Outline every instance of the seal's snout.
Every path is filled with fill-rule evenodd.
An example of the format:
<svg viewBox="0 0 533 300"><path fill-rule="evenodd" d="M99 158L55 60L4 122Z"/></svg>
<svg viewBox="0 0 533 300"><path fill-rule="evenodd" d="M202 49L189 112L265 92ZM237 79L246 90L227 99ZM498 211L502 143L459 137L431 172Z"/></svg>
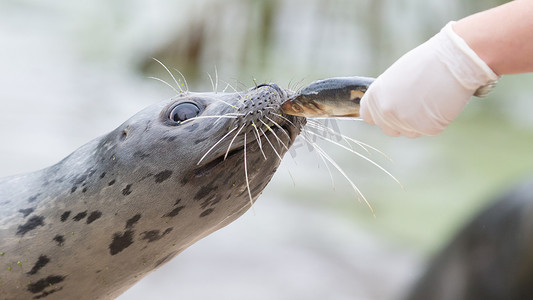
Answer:
<svg viewBox="0 0 533 300"><path fill-rule="evenodd" d="M281 104L285 102L288 98L287 92L276 84L270 83L264 83L253 88L247 93L241 96L244 103L238 109L238 113L240 114L239 121L240 125L249 124L254 124L258 125L263 123L264 119L268 117L277 119L276 115L281 113Z"/></svg>
<svg viewBox="0 0 533 300"><path fill-rule="evenodd" d="M286 144L287 148L292 143L299 133L305 121L300 120L296 117L283 114L281 107L292 95L291 91L283 89L279 85L272 83L263 83L256 86L236 95L238 103L235 107L234 127L241 134L248 134L248 141L255 139L262 139L262 136L269 136L272 141L287 138Z"/></svg>
<svg viewBox="0 0 533 300"><path fill-rule="evenodd" d="M287 92L278 85L274 83L264 83L257 86L256 89L258 89L262 87L267 87L271 88L277 92L280 97L284 100L287 98Z"/></svg>

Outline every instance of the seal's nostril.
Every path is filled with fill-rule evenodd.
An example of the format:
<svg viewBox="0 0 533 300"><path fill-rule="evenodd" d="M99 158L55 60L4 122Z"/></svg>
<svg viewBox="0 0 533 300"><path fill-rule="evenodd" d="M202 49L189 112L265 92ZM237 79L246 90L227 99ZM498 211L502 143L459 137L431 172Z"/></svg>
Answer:
<svg viewBox="0 0 533 300"><path fill-rule="evenodd" d="M122 133L120 137L120 141L122 141L126 140L126 139L128 135L128 132L125 128L122 132Z"/></svg>
<svg viewBox="0 0 533 300"><path fill-rule="evenodd" d="M280 86L274 83L264 83L256 86L256 89L258 89L262 87L269 87L275 90L280 97L282 97L286 96L286 94ZM269 98L272 96L268 96Z"/></svg>
<svg viewBox="0 0 533 300"><path fill-rule="evenodd" d="M262 88L260 87L265 87L265 86L269 87L272 85L267 83L263 83L258 85L257 84L256 89Z"/></svg>

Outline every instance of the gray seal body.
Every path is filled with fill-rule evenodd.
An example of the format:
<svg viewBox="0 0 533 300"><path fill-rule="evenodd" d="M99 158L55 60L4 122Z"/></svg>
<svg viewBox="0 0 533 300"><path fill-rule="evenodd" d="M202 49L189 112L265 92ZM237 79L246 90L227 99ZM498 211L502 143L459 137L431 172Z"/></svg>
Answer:
<svg viewBox="0 0 533 300"><path fill-rule="evenodd" d="M232 222L245 212L258 197L271 178L305 122L304 118L282 115L278 106L289 98L288 92L273 84L266 84L238 93L183 93L173 99L149 107L137 114L113 131L88 143L57 164L36 172L0 179L0 299L110 299L119 295L144 276L168 261L195 242Z"/></svg>

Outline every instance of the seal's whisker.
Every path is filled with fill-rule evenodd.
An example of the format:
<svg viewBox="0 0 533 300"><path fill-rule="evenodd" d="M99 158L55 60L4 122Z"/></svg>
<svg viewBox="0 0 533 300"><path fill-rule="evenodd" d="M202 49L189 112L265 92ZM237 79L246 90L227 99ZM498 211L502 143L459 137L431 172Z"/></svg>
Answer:
<svg viewBox="0 0 533 300"><path fill-rule="evenodd" d="M241 126L235 135L230 142L230 143L224 157L224 161L226 159L233 143L236 138L242 130L242 128L243 130L245 126L246 128L246 124L245 124Z"/></svg>
<svg viewBox="0 0 533 300"><path fill-rule="evenodd" d="M267 116L265 116L265 118L272 122L274 125L280 129L282 129L282 131L290 140L290 137L288 133L276 122Z"/></svg>
<svg viewBox="0 0 533 300"><path fill-rule="evenodd" d="M248 90L248 86L243 82L237 79L235 79L235 81L237 84L237 85L241 87L241 90Z"/></svg>
<svg viewBox="0 0 533 300"><path fill-rule="evenodd" d="M264 137L265 137L266 141L268 142L278 158L281 160L282 160L282 158L277 151L268 137L262 128L259 128L259 129Z"/></svg>
<svg viewBox="0 0 533 300"><path fill-rule="evenodd" d="M287 88L289 90L291 90L293 84L295 84L293 81L293 79L290 79L288 83Z"/></svg>
<svg viewBox="0 0 533 300"><path fill-rule="evenodd" d="M307 120L312 122L309 122L306 124L311 128L316 130L316 132L314 132L323 136L327 136L328 133L340 137L350 148L350 149L354 150L353 146L350 142L345 135L338 132L317 121L313 122L311 120ZM363 145L357 142L355 143L364 150L368 155L372 155L370 151ZM328 132L323 132L326 131Z"/></svg>
<svg viewBox="0 0 533 300"><path fill-rule="evenodd" d="M397 179L389 172L384 168L378 164L367 157L337 142L323 136L322 136L310 131L306 131L309 133L322 139L340 147L356 155L372 164L384 172L390 177L394 180L403 188L403 186L398 179Z"/></svg>
<svg viewBox="0 0 533 300"><path fill-rule="evenodd" d="M249 182L247 166L247 162L246 145L246 138L247 136L245 132L244 135L244 167L246 184L250 202L250 206L253 210L253 199L251 193Z"/></svg>
<svg viewBox="0 0 533 300"><path fill-rule="evenodd" d="M277 114L278 111L279 113L280 107L279 105L275 106L273 106L267 105L269 106L265 106L264 109L267 110L271 111L272 113Z"/></svg>
<svg viewBox="0 0 533 300"><path fill-rule="evenodd" d="M213 124L214 125L218 123L221 120L228 117L233 117L237 118L241 116L245 116L245 114L237 113L227 113L223 115L219 115L217 119Z"/></svg>
<svg viewBox="0 0 533 300"><path fill-rule="evenodd" d="M155 58L151 58L153 59L161 65L169 74L172 78L176 84L178 88L182 93L184 92L181 88L178 82L172 73L162 62Z"/></svg>
<svg viewBox="0 0 533 300"><path fill-rule="evenodd" d="M222 91L224 92L226 91L229 86L235 93L240 94L241 94L241 91L239 91L229 83L221 79L219 80L227 85L226 86L224 90Z"/></svg>
<svg viewBox="0 0 533 300"><path fill-rule="evenodd" d="M227 86L222 90L222 93L225 93L229 86L229 84L225 85Z"/></svg>
<svg viewBox="0 0 533 300"><path fill-rule="evenodd" d="M278 141L278 144L282 145L288 152L289 150L289 148L287 144L285 144L272 128L267 124L261 120L260 120L268 129ZM282 130L283 133L290 138L290 137L280 125L275 122L273 122L275 126Z"/></svg>
<svg viewBox="0 0 533 300"><path fill-rule="evenodd" d="M267 158L263 150L262 146L261 135L260 135L256 125L252 120L252 126L254 129L254 131L253 131L256 138L256 142L258 143L259 148L261 152L264 157L265 160L267 160Z"/></svg>
<svg viewBox="0 0 533 300"><path fill-rule="evenodd" d="M221 142L230 134L238 128L236 127L235 127L227 133L212 146L201 158L197 164L198 166L208 154Z"/></svg>
<svg viewBox="0 0 533 300"><path fill-rule="evenodd" d="M227 113L222 116L244 116L246 115L242 113L230 112L232 113Z"/></svg>
<svg viewBox="0 0 533 300"><path fill-rule="evenodd" d="M219 119L221 118L236 119L239 117L237 116L227 116L223 115L221 116L199 116L191 118L181 122L181 124L183 124L199 119L204 119L215 118Z"/></svg>
<svg viewBox="0 0 533 300"><path fill-rule="evenodd" d="M216 65L214 66L215 72L215 93L217 93L218 89L218 81L219 83L218 71Z"/></svg>
<svg viewBox="0 0 533 300"><path fill-rule="evenodd" d="M293 184L293 187L296 187L296 183L292 174L288 168L287 167L287 171L289 175L289 177L290 177Z"/></svg>
<svg viewBox="0 0 533 300"><path fill-rule="evenodd" d="M226 118L223 118L226 116L221 115L223 116L220 116L214 121L212 125L214 126L215 125L222 120Z"/></svg>
<svg viewBox="0 0 533 300"><path fill-rule="evenodd" d="M189 120L197 119L210 118L225 118L236 119L239 117L232 115L213 115L209 116L202 116L194 117L185 121L181 122L184 123Z"/></svg>
<svg viewBox="0 0 533 300"><path fill-rule="evenodd" d="M272 133L276 138L284 147L288 152L289 150L288 146L284 144L280 137L272 130L271 130L270 126L265 123L264 121L260 120ZM289 139L290 141L290 136L278 123L271 119L267 116L264 117L269 120L271 122L283 132Z"/></svg>
<svg viewBox="0 0 533 300"><path fill-rule="evenodd" d="M156 80L163 83L171 88L176 94L180 94L180 91L179 91L170 84L164 80L162 80L162 79L150 76L151 77L146 77L150 79Z"/></svg>
<svg viewBox="0 0 533 300"><path fill-rule="evenodd" d="M211 99L215 101L223 103L231 107L236 110L240 107L238 107L229 103L225 101L214 97L206 96L205 96L206 98Z"/></svg>
<svg viewBox="0 0 533 300"><path fill-rule="evenodd" d="M352 145L346 137L345 135L338 132L333 129L326 126L326 125L319 122L318 121L308 120L308 125L318 131L317 133L323 134L325 137L326 133L320 132L324 130L327 131L331 134L335 135L343 139L350 148L353 149ZM370 151L365 147L359 144L358 145L362 148L370 155L371 155Z"/></svg>
<svg viewBox="0 0 533 300"><path fill-rule="evenodd" d="M325 126L321 123L315 122L316 125L319 125L324 127L322 128L327 130L334 135L338 136L344 139L352 142L356 144L362 148L368 153L370 154L371 153L367 150L370 149L376 152L384 157L389 161L393 161L391 157L382 151L368 144L358 140L352 138ZM308 124L312 126L312 122L310 123L309 121L313 121L308 119L308 123Z"/></svg>
<svg viewBox="0 0 533 300"><path fill-rule="evenodd" d="M288 89L290 90L295 89L293 90L298 91L302 89L302 86L304 79L302 79L296 82L293 82L292 78L288 85Z"/></svg>
<svg viewBox="0 0 533 300"><path fill-rule="evenodd" d="M329 117L313 117L314 120L330 120L335 119L333 120L348 121L357 121L364 122L362 118L358 117L340 117L333 116Z"/></svg>
<svg viewBox="0 0 533 300"><path fill-rule="evenodd" d="M187 81L185 77L178 69L174 68L174 70L178 72L182 78L183 79L186 91L187 92L189 92L189 87ZM181 88L180 89L181 91Z"/></svg>
<svg viewBox="0 0 533 300"><path fill-rule="evenodd" d="M361 202L361 198L362 198L371 211L374 217L376 216L372 207L366 198L363 194L359 189L347 175L344 171L327 153L319 146L315 143L314 143L310 145L312 145L314 149L321 153L325 159L331 163L345 178L349 183L356 193L359 202Z"/></svg>
<svg viewBox="0 0 533 300"><path fill-rule="evenodd" d="M291 121L287 118L280 114L278 115L277 116L281 118L287 122L291 125L295 127L296 128L298 128L298 126L297 126Z"/></svg>
<svg viewBox="0 0 533 300"><path fill-rule="evenodd" d="M215 85L212 77L208 71L207 74L211 83L213 91L215 94L217 93L215 89Z"/></svg>
<svg viewBox="0 0 533 300"><path fill-rule="evenodd" d="M272 132L272 133L277 139L278 145L281 145L282 144L280 140L275 133L275 132L272 131L271 126L266 123L261 119L258 120L261 122L266 128L267 126L268 131ZM266 116L262 114L263 117L267 117ZM286 149L288 149L287 147Z"/></svg>
<svg viewBox="0 0 533 300"><path fill-rule="evenodd" d="M335 191L335 188L334 179L330 168L328 164L322 154L318 151L317 152L318 156L321 158L325 166L329 173L332 184L332 187ZM314 149L314 145L317 143L312 142L312 141L309 137L305 136L307 134L308 130L304 129L302 131L302 136L307 143L310 144Z"/></svg>

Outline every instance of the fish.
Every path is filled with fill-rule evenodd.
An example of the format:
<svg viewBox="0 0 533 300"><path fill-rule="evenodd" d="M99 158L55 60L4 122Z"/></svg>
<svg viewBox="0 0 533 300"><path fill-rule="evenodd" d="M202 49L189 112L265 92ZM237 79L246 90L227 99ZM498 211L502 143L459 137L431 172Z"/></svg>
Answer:
<svg viewBox="0 0 533 300"><path fill-rule="evenodd" d="M364 94L368 89L370 85L374 82L375 78L367 77L354 76L352 77L336 77L315 81L302 89L289 98L282 104L281 108L284 113L296 116L305 117L359 117L360 101Z"/></svg>

